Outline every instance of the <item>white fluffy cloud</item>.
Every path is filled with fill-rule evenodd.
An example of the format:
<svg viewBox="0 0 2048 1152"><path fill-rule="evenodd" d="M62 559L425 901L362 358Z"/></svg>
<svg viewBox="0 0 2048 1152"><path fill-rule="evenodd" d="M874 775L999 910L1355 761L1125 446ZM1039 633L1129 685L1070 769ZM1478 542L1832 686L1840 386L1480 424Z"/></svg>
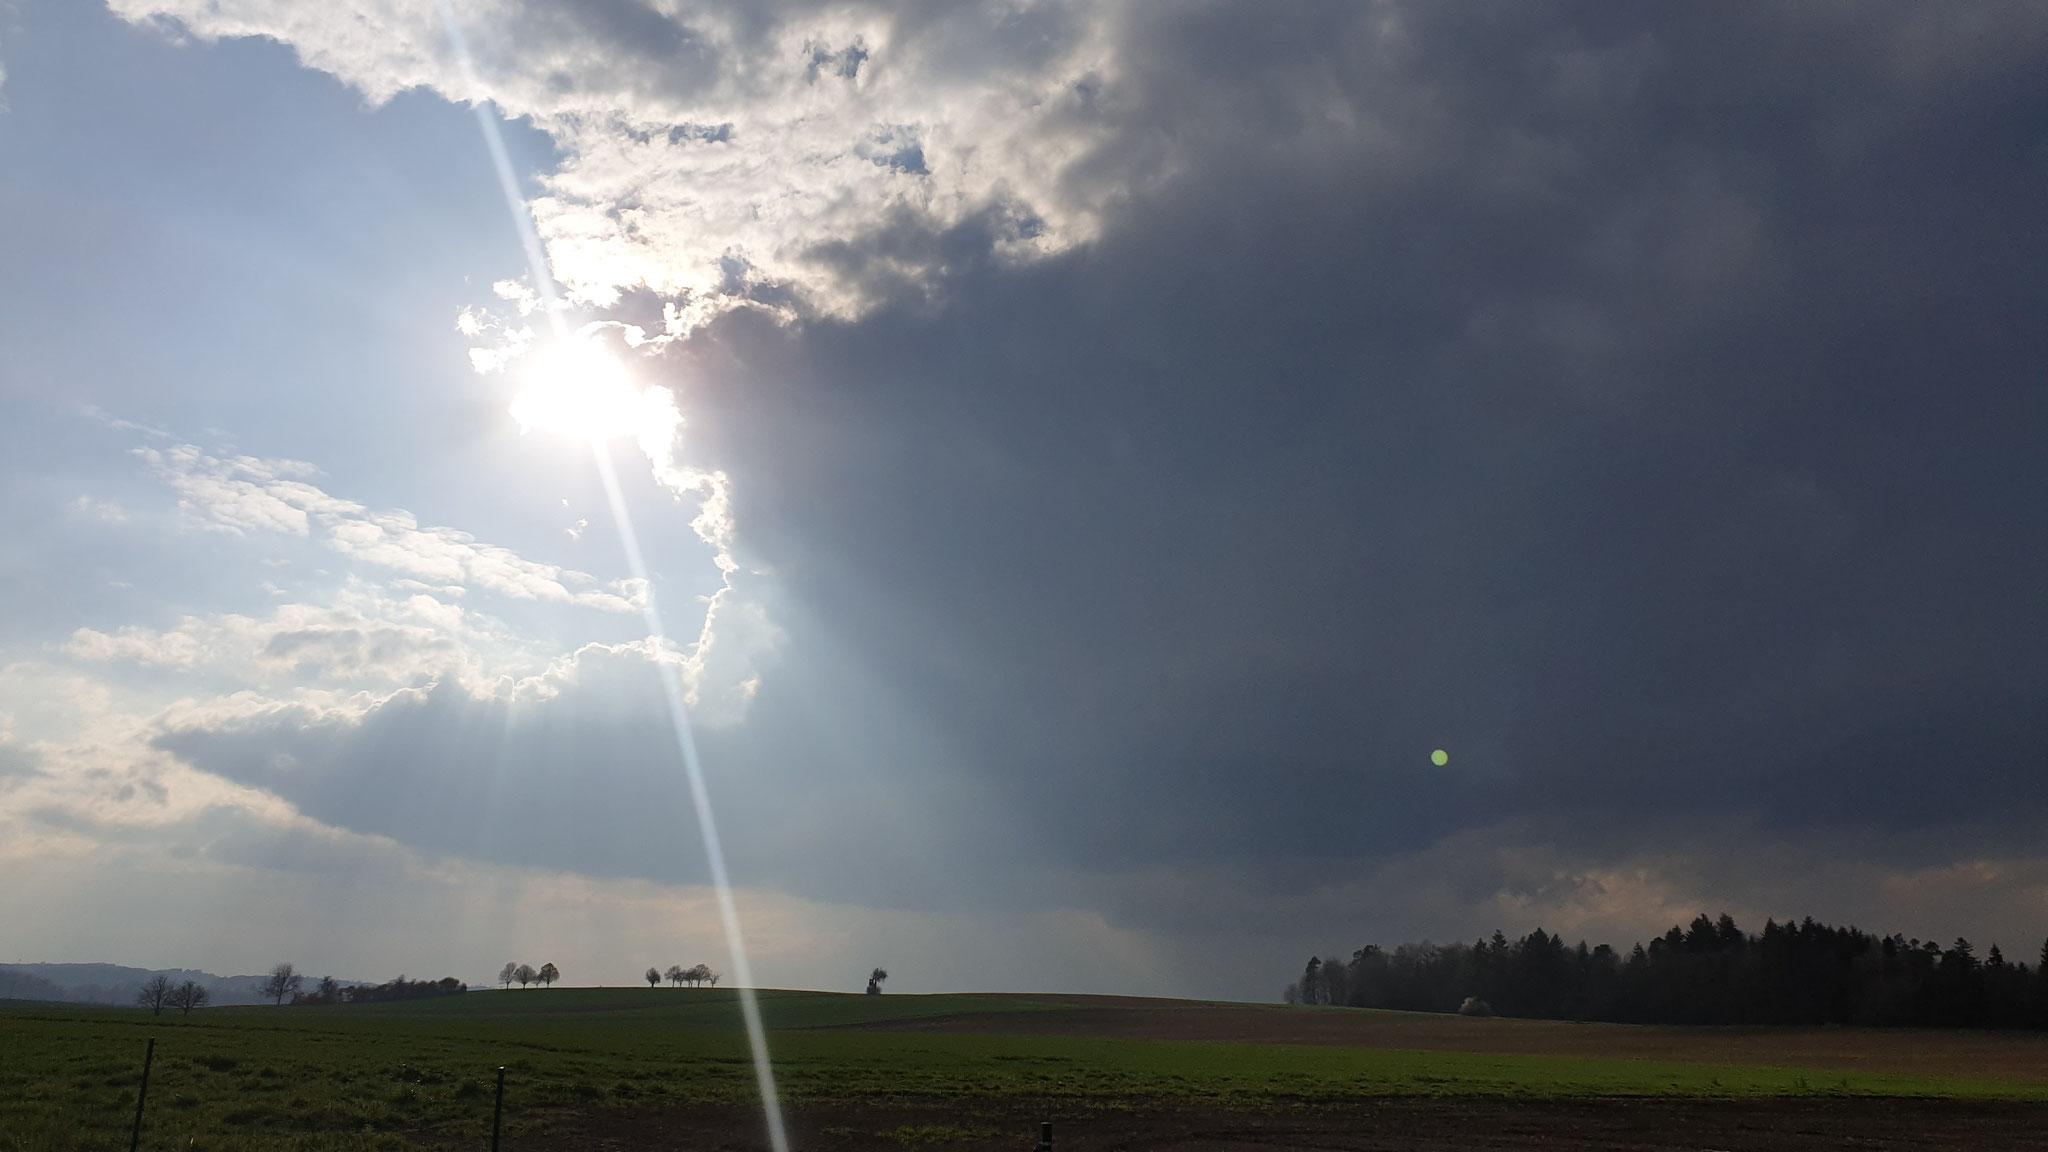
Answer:
<svg viewBox="0 0 2048 1152"><path fill-rule="evenodd" d="M568 603L619 613L638 611L647 592L640 581L626 578L601 585L587 574L525 559L507 549L479 542L467 533L447 527L423 527L405 510L377 511L329 494L304 479L317 471L303 462L246 457L216 458L188 444L161 450L146 448L136 451L181 496L181 506L205 527L234 533L269 532L315 537L340 554L443 586L481 589L516 599Z"/></svg>
<svg viewBox="0 0 2048 1152"><path fill-rule="evenodd" d="M133 21L166 21L201 37L267 36L293 46L307 65L333 74L379 103L408 88L428 87L458 101L493 101L509 117L528 117L556 140L564 159L532 206L555 273L574 301L607 307L625 290L644 289L681 303L676 322L684 329L739 302L832 315L856 314L879 293L919 284L948 260L930 238L971 220L984 222L992 248L1010 258L1058 251L1092 238L1118 186L1085 173L1109 122L1118 64L1106 9L1056 0L905 8L874 3L750 5L685 0L597 5L549 0L451 0L448 7L473 57L465 68L435 5L427 0L110 0L113 11Z"/></svg>
<svg viewBox="0 0 2048 1152"><path fill-rule="evenodd" d="M36 740L78 732L109 711L113 696L101 681L73 670L38 662L22 661L0 666L0 742Z"/></svg>
<svg viewBox="0 0 2048 1152"><path fill-rule="evenodd" d="M201 528L240 535L274 533L311 539L360 565L401 575L384 585L356 576L337 592L255 613L188 614L171 627L78 628L63 647L67 656L89 663L130 665L191 675L200 683L273 691L297 687L382 688L450 678L475 691L501 679L531 676L547 665L549 654L533 649L501 621L455 603L473 589L509 598L635 614L647 608L648 588L638 577L601 582L588 574L530 560L453 528L424 526L403 510L377 511L328 493L309 480L318 470L299 461L213 456L189 444L135 451L180 498L180 509ZM781 635L747 582L759 578L736 561L728 478L656 456L656 480L699 503L690 528L711 550L721 583L702 599L703 622L694 640L673 655L698 722L724 726L742 721L761 679L760 665Z"/></svg>
<svg viewBox="0 0 2048 1152"><path fill-rule="evenodd" d="M63 648L68 656L93 664L123 663L195 674L252 688L272 689L300 685L361 687L405 685L448 676L471 686L539 670L540 661L500 622L423 592L398 595L356 579L325 603L287 603L260 617L229 613L186 616L168 630L129 625L110 632L78 628Z"/></svg>

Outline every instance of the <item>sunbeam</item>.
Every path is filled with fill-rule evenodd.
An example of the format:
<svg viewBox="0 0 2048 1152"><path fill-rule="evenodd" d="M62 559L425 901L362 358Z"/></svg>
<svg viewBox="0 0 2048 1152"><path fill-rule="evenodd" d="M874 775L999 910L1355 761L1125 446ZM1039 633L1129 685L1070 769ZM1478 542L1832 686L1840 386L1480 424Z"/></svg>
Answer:
<svg viewBox="0 0 2048 1152"><path fill-rule="evenodd" d="M642 603L645 624L662 655L657 666L715 891L765 1117L772 1152L788 1152L788 1140L741 926L701 764L691 729L684 690L670 651L653 586L606 442L623 435L648 443L651 420L672 431L677 415L672 401L656 389L637 389L623 367L583 334L568 331L533 224L520 196L498 126L487 103L476 104L477 116L554 339L530 369L525 388L512 404L512 415L525 427L539 427L589 442L632 573L647 591ZM475 80L467 45L447 0L439 0L440 13L465 75Z"/></svg>

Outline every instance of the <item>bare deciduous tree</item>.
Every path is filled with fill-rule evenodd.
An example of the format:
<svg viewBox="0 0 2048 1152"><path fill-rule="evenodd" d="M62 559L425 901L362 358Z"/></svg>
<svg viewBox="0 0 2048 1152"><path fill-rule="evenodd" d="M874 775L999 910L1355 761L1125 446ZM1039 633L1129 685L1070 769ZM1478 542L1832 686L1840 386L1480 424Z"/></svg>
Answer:
<svg viewBox="0 0 2048 1152"><path fill-rule="evenodd" d="M657 987L665 975L655 967L650 966L645 972L644 977L651 988ZM672 977L676 971L675 967L671 966L668 975Z"/></svg>
<svg viewBox="0 0 2048 1152"><path fill-rule="evenodd" d="M662 975L675 986L680 986L688 978L688 971L679 965L671 965Z"/></svg>
<svg viewBox="0 0 2048 1152"><path fill-rule="evenodd" d="M536 978L545 986L549 986L561 977L556 966L550 962L543 965L536 974Z"/></svg>
<svg viewBox="0 0 2048 1152"><path fill-rule="evenodd" d="M188 980L171 990L167 1002L169 1006L179 1009L182 1015L187 1015L195 1008L202 1007L210 1001L210 993L207 988L192 981Z"/></svg>
<svg viewBox="0 0 2048 1152"><path fill-rule="evenodd" d="M524 988L533 983L537 978L537 973L531 965L520 963L515 970L513 978Z"/></svg>
<svg viewBox="0 0 2048 1152"><path fill-rule="evenodd" d="M498 974L498 980L502 987L509 989L510 984L516 979L518 967L517 962L507 961Z"/></svg>
<svg viewBox="0 0 2048 1152"><path fill-rule="evenodd" d="M284 999L297 993L304 979L297 972L293 964L287 962L275 966L259 987L261 994L271 996L277 1005L281 1005Z"/></svg>
<svg viewBox="0 0 2048 1152"><path fill-rule="evenodd" d="M138 992L136 999L139 1004L150 1009L153 1015L160 1015L164 1007L170 1003L170 998L174 989L168 976L159 973L145 981Z"/></svg>

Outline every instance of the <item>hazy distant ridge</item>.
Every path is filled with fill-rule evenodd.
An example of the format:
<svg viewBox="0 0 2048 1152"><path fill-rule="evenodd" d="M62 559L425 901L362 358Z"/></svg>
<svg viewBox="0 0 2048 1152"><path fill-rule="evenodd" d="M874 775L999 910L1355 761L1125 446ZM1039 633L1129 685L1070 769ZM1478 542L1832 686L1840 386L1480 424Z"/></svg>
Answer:
<svg viewBox="0 0 2048 1152"><path fill-rule="evenodd" d="M271 1001L257 990L264 977L257 975L219 976L195 969L147 969L99 963L34 963L26 964L0 964L0 999L116 1004L131 1004L144 981L161 973L175 982L193 981L208 989L214 1005L257 1004ZM347 987L359 981L341 981Z"/></svg>

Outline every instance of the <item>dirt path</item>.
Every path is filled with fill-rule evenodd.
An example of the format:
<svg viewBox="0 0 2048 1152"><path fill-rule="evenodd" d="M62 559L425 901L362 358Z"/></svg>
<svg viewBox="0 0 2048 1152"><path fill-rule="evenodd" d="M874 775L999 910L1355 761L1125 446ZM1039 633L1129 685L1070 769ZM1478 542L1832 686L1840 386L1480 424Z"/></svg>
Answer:
<svg viewBox="0 0 2048 1152"><path fill-rule="evenodd" d="M806 1106L788 1116L793 1147L801 1152L926 1149L936 1152L1025 1152L1036 1145L1040 1120L1052 1119L1057 1152L1316 1149L1337 1152L1426 1152L1455 1149L1591 1149L1626 1152L1858 1149L1927 1152L2003 1149L2048 1151L2048 1106L1865 1099L1719 1102L1653 1100L1545 1102L1397 1099L1257 1110L1170 1106L1085 1110L1071 1102L979 1101ZM692 1149L758 1152L766 1147L760 1114L750 1109L702 1108L604 1114L563 1124L562 1130L508 1144L508 1152Z"/></svg>
<svg viewBox="0 0 2048 1152"><path fill-rule="evenodd" d="M993 1013L897 1021L860 1026L860 1030L1100 1037L1165 1040L1299 1044L1415 1050L1504 1053L1796 1067L1876 1074L1956 1076L2048 1083L2048 1034L1915 1029L1667 1027L1498 1019L1476 1019L1447 1014L1380 1012L1338 1008L1311 1009L1084 996L1018 996L1023 999L1062 1005L1045 1012Z"/></svg>

